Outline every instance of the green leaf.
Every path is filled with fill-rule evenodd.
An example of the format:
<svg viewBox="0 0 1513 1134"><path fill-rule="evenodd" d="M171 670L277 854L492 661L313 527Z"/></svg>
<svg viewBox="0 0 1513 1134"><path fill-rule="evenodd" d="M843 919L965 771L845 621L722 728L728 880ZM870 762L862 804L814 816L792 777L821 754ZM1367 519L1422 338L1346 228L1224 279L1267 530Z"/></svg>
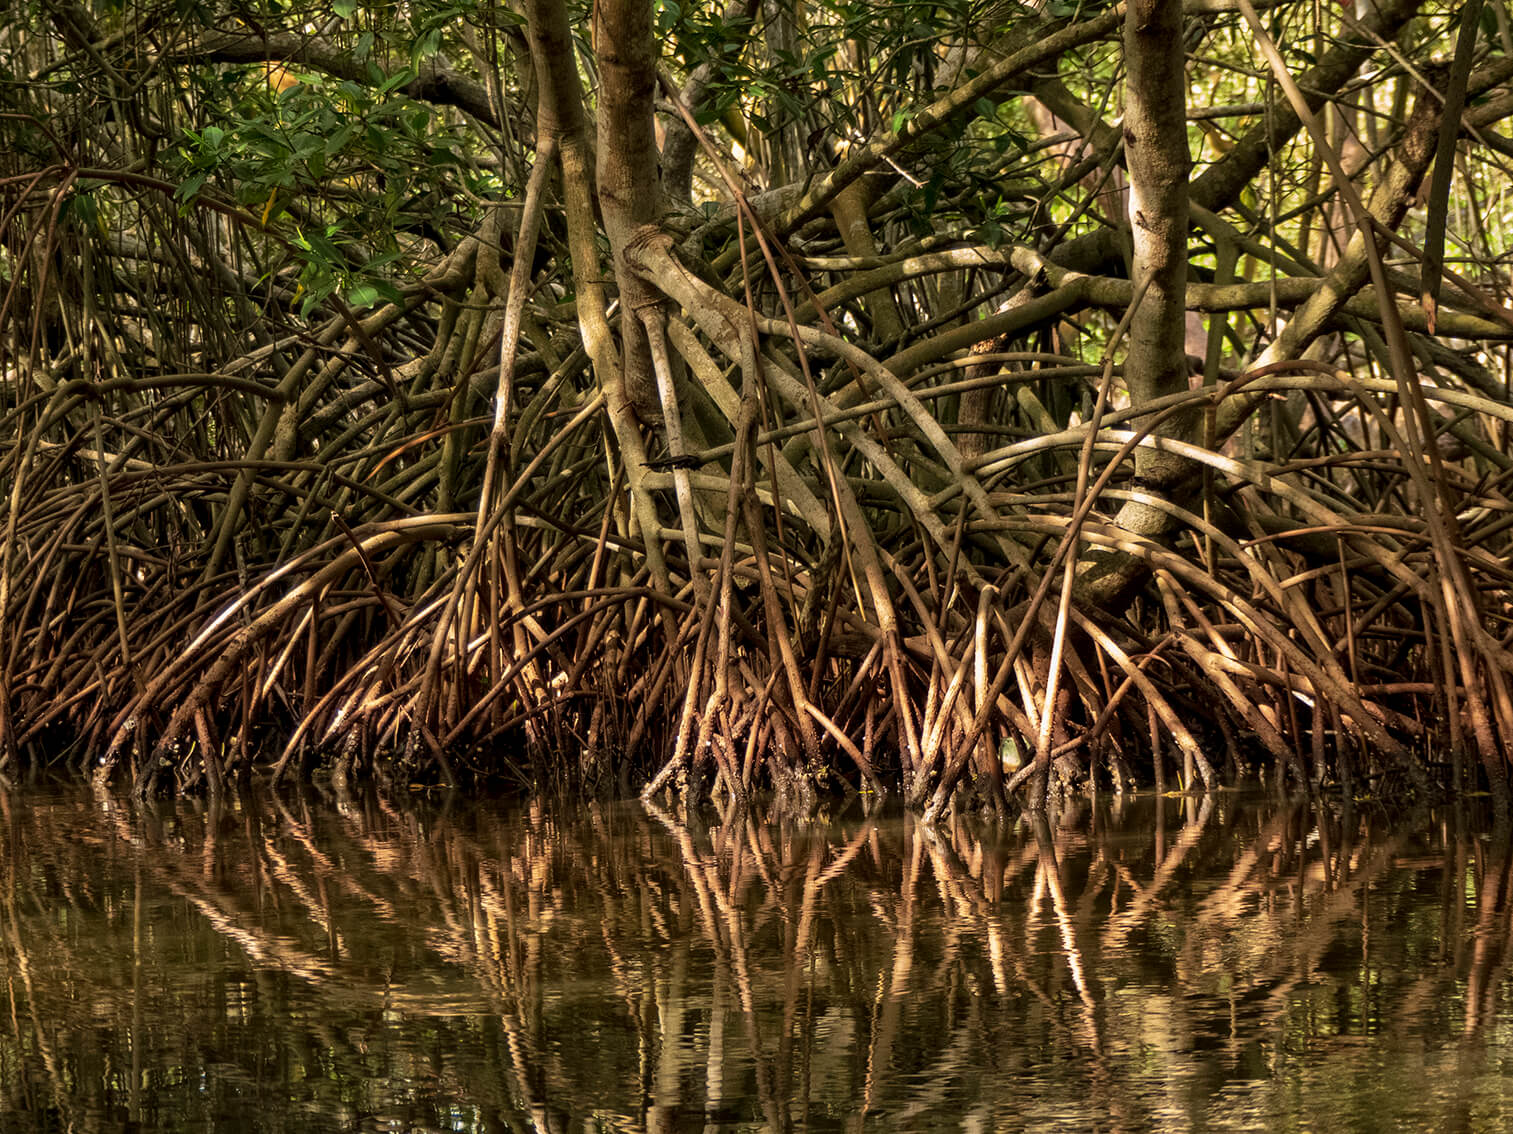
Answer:
<svg viewBox="0 0 1513 1134"><path fill-rule="evenodd" d="M434 55L440 50L441 29L434 28L421 35L415 42L411 51L411 65L417 72L422 61Z"/></svg>
<svg viewBox="0 0 1513 1134"><path fill-rule="evenodd" d="M346 299L350 306L361 309L371 306L380 299L380 290L375 283L365 281L352 288L347 292Z"/></svg>
<svg viewBox="0 0 1513 1134"><path fill-rule="evenodd" d="M327 157L332 157L341 152L349 144L359 127L354 123L349 123L333 134L328 136L324 142L324 150Z"/></svg>
<svg viewBox="0 0 1513 1134"><path fill-rule="evenodd" d="M186 205L196 197L207 180L208 174L204 172L199 172L189 177L176 188L174 195L175 199Z"/></svg>
<svg viewBox="0 0 1513 1134"><path fill-rule="evenodd" d="M73 217L86 227L92 227L97 224L99 217L98 207L93 196L88 193L76 193L68 201L65 210L65 214Z"/></svg>
<svg viewBox="0 0 1513 1134"><path fill-rule="evenodd" d="M334 0L333 8L338 17L345 21L351 21L355 16L358 6L355 0Z"/></svg>
<svg viewBox="0 0 1513 1134"><path fill-rule="evenodd" d="M380 96L385 95L411 82L416 76L416 72L413 68L407 67L397 71L381 84L378 90Z"/></svg>
<svg viewBox="0 0 1513 1134"><path fill-rule="evenodd" d="M377 256L367 262L362 270L366 273L371 273L399 259L401 255L400 251L395 250ZM381 288L385 286L381 281L375 281L376 285Z"/></svg>

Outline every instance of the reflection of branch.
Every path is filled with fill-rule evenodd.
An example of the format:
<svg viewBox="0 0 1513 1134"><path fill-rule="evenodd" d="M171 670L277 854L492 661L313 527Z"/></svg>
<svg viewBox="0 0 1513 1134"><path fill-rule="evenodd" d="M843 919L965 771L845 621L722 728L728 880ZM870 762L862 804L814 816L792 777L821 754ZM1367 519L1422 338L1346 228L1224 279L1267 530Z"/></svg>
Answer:
<svg viewBox="0 0 1513 1134"><path fill-rule="evenodd" d="M1185 825L1175 844L1159 866L1150 885L1138 894L1135 901L1117 918L1112 919L1103 939L1102 947L1106 953L1122 948L1128 935L1154 907L1161 894L1174 878L1178 869L1201 838L1213 810L1213 797L1205 792L1197 821ZM1163 806L1163 801L1157 800L1157 807Z"/></svg>
<svg viewBox="0 0 1513 1134"><path fill-rule="evenodd" d="M758 1094L770 1128L774 1131L788 1131L792 1126L786 1103L787 1091L780 1096L774 1090L772 1069L763 1049L742 924L737 911L729 904L719 884L717 864L700 855L694 846L691 833L653 802L642 799L642 807L673 836L682 854L684 869L694 886L707 938L721 964L728 967L736 986L756 1074ZM721 934L722 922L729 942Z"/></svg>
<svg viewBox="0 0 1513 1134"><path fill-rule="evenodd" d="M1465 998L1465 1031L1468 1036L1474 1033L1488 1020L1493 1018L1496 1010L1495 999L1501 982L1495 978L1504 961L1504 945L1510 904L1508 896L1510 858L1508 842L1504 837L1485 849L1488 859L1483 869L1483 881L1478 898L1478 921L1467 978Z"/></svg>
<svg viewBox="0 0 1513 1134"><path fill-rule="evenodd" d="M609 1067L641 1134L679 1127L698 1114L720 1126L748 1094L772 1132L791 1130L814 1103L847 1099L860 1122L937 1126L960 1116L964 1094L1033 1068L1037 1050L1059 1053L1058 1081L1078 1115L1117 1129L1147 1128L1152 1050L1179 1076L1217 1071L1211 1037L1227 1044L1233 1067L1256 1038L1288 1022L1359 936L1364 1020L1407 1036L1441 1013L1459 978L1468 993L1466 1037L1485 1027L1502 984L1510 902L1507 854L1486 848L1475 899L1465 893L1467 839L1445 840L1442 854L1294 804L1273 821L1217 822L1195 811L1156 860L1143 801L1122 810L1096 805L1090 826L981 831L963 820L930 829L915 819L772 825L735 812L705 829L648 806L608 807L573 816L366 810L333 817L294 804L262 825L249 807L240 835L222 812L185 806L159 814L102 807L82 831L39 810L0 820L0 860L12 868L0 906L0 961L9 971L15 1016L0 1038L0 1091L17 1089L6 1055L18 1049L28 1091L68 1082L84 1052L47 1015L62 1000L111 1009L134 1045L157 1025L153 1000L165 973L194 981L183 951L162 949L152 909L175 911L174 931L229 975L245 956L256 996L269 1006L288 1002L287 976L300 982L295 1028L343 1064L369 1057L347 1022L360 1014L400 1036L459 1033L441 1072L455 1099L490 1094L514 1129L563 1130L562 1102L599 1096L594 1076ZM1432 975L1406 977L1382 958L1404 939L1376 930L1435 868L1445 871L1441 932L1466 950ZM134 972L86 1001L78 991L96 939ZM91 920L103 904L124 912L132 934L96 938ZM372 973L386 962L363 931L377 925L408 972ZM138 1101L144 1114L160 1103L150 1041ZM191 1020L177 1063L202 1061L203 1020ZM600 1052L579 1042L587 1028L624 1037ZM1108 995L1116 987L1150 985L1153 963L1165 978L1137 999ZM62 901L71 912L67 930L41 911ZM1001 1104L984 1094L983 1122L1003 1122ZM1114 878L1117 870L1147 881L1134 897ZM169 1010L201 1010L193 995L176 995ZM1481 925L1455 926L1461 909L1476 909ZM340 931L347 948L324 954L328 934ZM1033 1073L1019 1080L1034 1095L1046 1085ZM1107 939L1094 915L1122 922ZM483 1028L484 1051L471 1051L472 1028ZM1329 1029L1305 1023L1304 1044ZM222 1027L223 1005L204 1009Z"/></svg>
<svg viewBox="0 0 1513 1134"><path fill-rule="evenodd" d="M14 884L6 885L3 902L6 915L5 928L8 952L13 957L24 988L36 1044L46 1068L54 1106L65 1119L66 1126L72 1129L70 1095L64 1085L52 1042L43 1026L39 1011L39 999L33 979L33 968L21 934L16 909ZM16 1031L17 1049L25 1047L14 1014L15 999L12 994L12 1023ZM14 849L7 849L6 862L15 862Z"/></svg>
<svg viewBox="0 0 1513 1134"><path fill-rule="evenodd" d="M1120 1090L1110 1067L1096 1005L1086 978L1082 954L1061 879L1061 867L1045 815L1033 815L1034 833L1040 856L1041 868L1048 886L1065 956L1081 1001L1082 1041L1091 1056L1093 1078L1104 1109L1116 1118L1116 1129L1143 1129L1149 1124L1130 1109L1138 1105L1127 1092Z"/></svg>
<svg viewBox="0 0 1513 1134"><path fill-rule="evenodd" d="M1203 920L1234 921L1242 916L1252 892L1245 884L1273 843L1287 828L1296 808L1290 807L1277 811L1234 863L1225 882L1211 893L1199 907L1199 915Z"/></svg>
<svg viewBox="0 0 1513 1134"><path fill-rule="evenodd" d="M911 815L906 821L903 876L899 889L896 914L892 921L893 945L892 962L885 985L881 983L873 1008L875 1022L867 1057L865 1087L862 1103L863 1115L875 1107L890 1067L890 1058L898 1027L900 1008L910 991L915 949L915 915L917 911L917 891L926 841L921 832L929 828Z"/></svg>

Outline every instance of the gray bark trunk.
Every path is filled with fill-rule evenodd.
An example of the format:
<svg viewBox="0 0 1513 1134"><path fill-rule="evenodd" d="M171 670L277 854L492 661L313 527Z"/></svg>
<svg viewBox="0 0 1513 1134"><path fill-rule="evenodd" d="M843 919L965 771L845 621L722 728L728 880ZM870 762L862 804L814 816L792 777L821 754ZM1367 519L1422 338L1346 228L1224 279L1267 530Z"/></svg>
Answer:
<svg viewBox="0 0 1513 1134"><path fill-rule="evenodd" d="M1129 182L1129 221L1134 255L1132 266L1137 306L1130 324L1125 376L1132 405L1139 406L1189 387L1185 343L1185 290L1187 277L1188 185L1191 163L1187 140L1181 0L1134 0L1127 9L1124 32L1127 72L1124 129ZM1141 447L1134 458L1138 488L1162 494L1182 475L1184 461L1171 454ZM1160 532L1166 514L1149 505L1133 501L1121 510L1120 525L1142 534ZM1167 433L1185 437L1193 429L1190 421L1178 421Z"/></svg>
<svg viewBox="0 0 1513 1134"><path fill-rule="evenodd" d="M613 252L615 273L620 291L624 389L637 416L645 423L660 422L662 411L643 319L644 309L660 302L656 291L626 268L624 249L639 228L658 221L661 199L654 119L657 56L652 34L651 0L603 0L595 6L594 33L601 79L598 121L598 194L604 225Z"/></svg>

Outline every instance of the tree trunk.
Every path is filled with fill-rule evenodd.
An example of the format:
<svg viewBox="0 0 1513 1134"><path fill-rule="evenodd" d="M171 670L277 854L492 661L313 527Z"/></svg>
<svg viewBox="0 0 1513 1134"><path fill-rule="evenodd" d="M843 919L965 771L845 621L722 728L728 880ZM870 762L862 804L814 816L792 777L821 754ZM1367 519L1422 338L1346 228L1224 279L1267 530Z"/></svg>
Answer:
<svg viewBox="0 0 1513 1134"><path fill-rule="evenodd" d="M621 301L620 321L624 388L637 416L646 424L660 421L662 414L643 317L644 309L660 302L656 291L625 268L624 248L638 229L659 219L660 187L653 112L656 87L656 50L652 36L652 16L650 0L605 0L595 5L594 34L601 79L598 120L598 191L605 230L610 240Z"/></svg>
<svg viewBox="0 0 1513 1134"><path fill-rule="evenodd" d="M1188 367L1185 350L1188 213L1188 183L1192 164L1187 144L1182 0L1134 0L1127 8L1124 29L1126 64L1124 135L1129 182L1128 220L1133 251L1134 310L1129 326L1124 372L1131 405L1138 407L1188 388ZM1144 445L1136 451L1134 489L1141 494L1164 499L1182 480L1187 462L1174 454ZM1101 557L1083 573L1084 584L1093 596L1107 598L1124 588L1133 567L1120 557ZM1167 530L1169 516L1154 500L1127 501L1117 517L1121 527L1142 536L1156 536ZM1166 419L1155 436L1191 440L1196 430L1196 417L1188 415Z"/></svg>

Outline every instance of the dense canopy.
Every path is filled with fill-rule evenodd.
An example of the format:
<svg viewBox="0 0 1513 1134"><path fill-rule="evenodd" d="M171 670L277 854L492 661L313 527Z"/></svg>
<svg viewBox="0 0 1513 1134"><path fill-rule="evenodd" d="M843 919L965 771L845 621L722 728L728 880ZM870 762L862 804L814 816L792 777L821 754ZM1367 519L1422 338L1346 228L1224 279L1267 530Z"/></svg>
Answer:
<svg viewBox="0 0 1513 1134"><path fill-rule="evenodd" d="M1512 725L1509 249L1513 31L1503 0L848 3L844 0L330 3L212 0L19 0L0 31L0 772L54 760L154 787L215 789L249 771L640 785L722 793L894 790L933 817L953 801L1002 808L1084 782L1213 783L1251 767L1362 792L1474 774L1504 799Z"/></svg>

